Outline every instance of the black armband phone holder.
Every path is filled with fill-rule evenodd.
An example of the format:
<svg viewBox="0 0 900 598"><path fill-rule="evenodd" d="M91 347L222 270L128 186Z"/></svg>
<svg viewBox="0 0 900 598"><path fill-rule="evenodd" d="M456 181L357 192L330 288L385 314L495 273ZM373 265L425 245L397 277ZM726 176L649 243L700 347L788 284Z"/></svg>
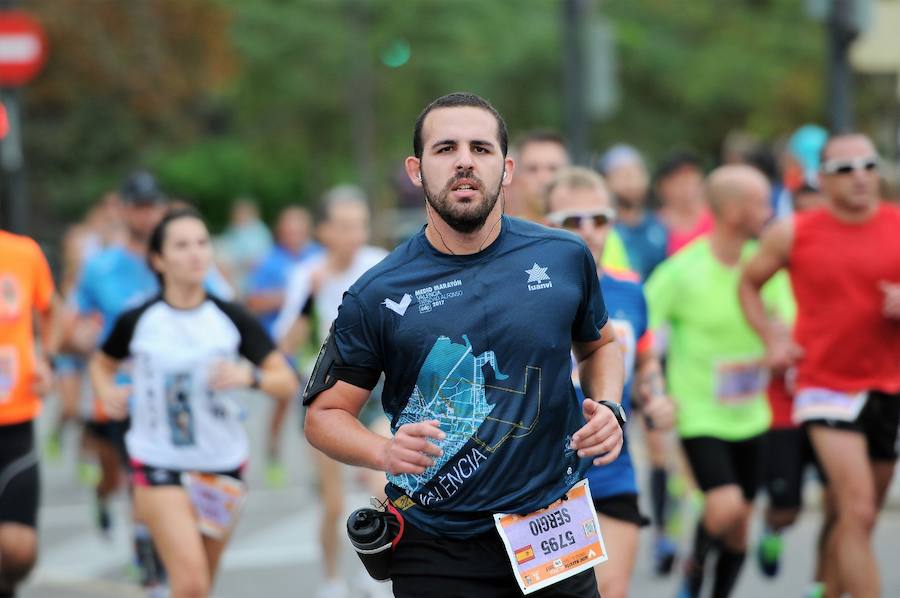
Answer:
<svg viewBox="0 0 900 598"><path fill-rule="evenodd" d="M380 377L380 372L366 368L348 365L344 363L337 348L334 338L334 323L321 348L303 395L303 405L309 405L318 395L334 386L339 380L369 390L375 387Z"/></svg>

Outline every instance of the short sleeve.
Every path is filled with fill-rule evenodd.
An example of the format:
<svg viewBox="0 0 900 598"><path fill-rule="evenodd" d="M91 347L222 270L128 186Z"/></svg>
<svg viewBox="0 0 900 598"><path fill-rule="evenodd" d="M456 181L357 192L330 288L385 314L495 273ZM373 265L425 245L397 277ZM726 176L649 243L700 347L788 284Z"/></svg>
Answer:
<svg viewBox="0 0 900 598"><path fill-rule="evenodd" d="M648 308L650 325L651 329L659 329L671 321L676 301L680 300L677 287L678 277L672 261L666 261L656 268L647 281L644 287Z"/></svg>
<svg viewBox="0 0 900 598"><path fill-rule="evenodd" d="M35 274L35 279L33 300L33 304L38 311L44 312L49 308L54 290L54 285L50 269L47 261L40 247L35 242L34 246L35 254L34 258Z"/></svg>
<svg viewBox="0 0 900 598"><path fill-rule="evenodd" d="M373 332L373 322L367 317L356 295L347 292L344 297L334 324L334 339L337 350L344 364L348 366L381 373L383 369L380 346L377 335Z"/></svg>
<svg viewBox="0 0 900 598"><path fill-rule="evenodd" d="M116 319L110 333L101 346L101 351L110 357L120 361L130 357L130 346L136 326L141 314L145 311L146 306L141 307L124 312Z"/></svg>
<svg viewBox="0 0 900 598"><path fill-rule="evenodd" d="M582 286L582 298L572 328L572 340L578 342L590 342L600 338L600 329L607 323L608 315L600 287L596 264L587 247L583 247L581 268Z"/></svg>
<svg viewBox="0 0 900 598"><path fill-rule="evenodd" d="M276 350L275 344L258 320L254 317L243 307L235 303L223 301L211 296L210 298L234 324L240 334L240 343L238 349L238 353L255 365L259 366L268 356Z"/></svg>

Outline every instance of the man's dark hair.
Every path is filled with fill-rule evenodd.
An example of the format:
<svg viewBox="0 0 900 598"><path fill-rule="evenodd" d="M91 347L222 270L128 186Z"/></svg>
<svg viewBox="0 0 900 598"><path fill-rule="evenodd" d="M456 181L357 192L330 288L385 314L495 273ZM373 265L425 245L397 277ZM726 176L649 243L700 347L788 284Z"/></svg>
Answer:
<svg viewBox="0 0 900 598"><path fill-rule="evenodd" d="M653 179L656 184L685 167L691 167L702 172L702 163L700 157L694 152L690 150L679 150L667 156L659 165L654 175Z"/></svg>
<svg viewBox="0 0 900 598"><path fill-rule="evenodd" d="M496 109L486 100L474 94L466 92L456 92L439 97L426 106L417 118L415 123L413 139L414 155L421 160L423 153L422 131L424 120L433 109L456 107L474 107L483 109L491 113L496 118L498 129L498 136L503 157L507 156L508 146L508 133L505 121Z"/></svg>
<svg viewBox="0 0 900 598"><path fill-rule="evenodd" d="M527 131L520 135L514 140L513 147L515 152L520 153L524 147L532 143L554 143L566 148L566 142L561 133L553 129L547 128L540 128Z"/></svg>

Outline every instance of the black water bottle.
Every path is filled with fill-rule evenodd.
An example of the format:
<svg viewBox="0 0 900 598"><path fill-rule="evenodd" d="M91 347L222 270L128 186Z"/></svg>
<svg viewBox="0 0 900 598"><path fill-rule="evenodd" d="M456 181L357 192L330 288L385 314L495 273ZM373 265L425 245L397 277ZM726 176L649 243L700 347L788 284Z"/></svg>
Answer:
<svg viewBox="0 0 900 598"><path fill-rule="evenodd" d="M369 575L374 579L380 581L387 581L390 577L390 566L392 554L392 541L396 532L390 524L389 519L396 519L392 514L370 508L362 508L353 512L347 520L347 529L350 540Z"/></svg>

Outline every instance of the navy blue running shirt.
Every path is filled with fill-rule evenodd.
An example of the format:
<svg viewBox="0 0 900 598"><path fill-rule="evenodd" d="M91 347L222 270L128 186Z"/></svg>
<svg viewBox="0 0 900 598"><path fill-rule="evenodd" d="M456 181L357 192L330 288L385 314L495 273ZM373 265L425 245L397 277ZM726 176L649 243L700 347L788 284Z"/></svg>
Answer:
<svg viewBox="0 0 900 598"><path fill-rule="evenodd" d="M573 234L504 216L498 240L477 254L456 256L438 252L420 231L364 275L345 294L334 329L337 349L345 364L386 374L382 403L394 432L404 424L435 419L446 434L445 441L434 441L444 453L423 475L388 475L387 494L414 526L433 534L464 539L492 528L491 513L529 513L557 500L584 475L592 460L579 458L570 445L571 435L585 424L570 376L572 341L596 341L607 318L593 258L584 243Z"/></svg>

